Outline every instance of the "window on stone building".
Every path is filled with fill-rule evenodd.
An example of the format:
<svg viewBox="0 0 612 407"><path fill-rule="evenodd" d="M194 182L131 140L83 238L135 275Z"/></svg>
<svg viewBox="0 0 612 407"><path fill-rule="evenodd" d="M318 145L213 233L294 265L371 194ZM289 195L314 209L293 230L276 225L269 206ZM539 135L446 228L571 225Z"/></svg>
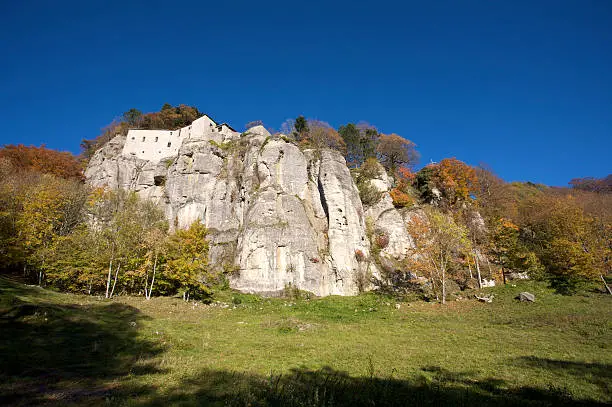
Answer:
<svg viewBox="0 0 612 407"><path fill-rule="evenodd" d="M168 142L167 147L171 147L171 142Z"/></svg>
<svg viewBox="0 0 612 407"><path fill-rule="evenodd" d="M145 142L146 137L143 137L142 140L142 142Z"/></svg>
<svg viewBox="0 0 612 407"><path fill-rule="evenodd" d="M135 139L134 135L133 137L131 137L132 140L136 140Z"/></svg>
<svg viewBox="0 0 612 407"><path fill-rule="evenodd" d="M155 137L155 142L158 142L158 137Z"/></svg>

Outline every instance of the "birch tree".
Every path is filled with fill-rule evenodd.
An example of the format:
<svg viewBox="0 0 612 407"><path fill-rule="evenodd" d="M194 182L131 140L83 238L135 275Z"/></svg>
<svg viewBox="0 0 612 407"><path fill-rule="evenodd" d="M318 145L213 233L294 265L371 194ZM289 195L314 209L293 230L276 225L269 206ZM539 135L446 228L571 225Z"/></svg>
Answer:
<svg viewBox="0 0 612 407"><path fill-rule="evenodd" d="M415 247L408 257L409 266L415 271L422 273L430 280L434 292L441 293L441 301L445 305L447 294L446 285L449 274L459 263L458 259L466 252L470 250L470 244L467 229L462 225L456 223L452 217L435 208L425 208L422 216L414 217L408 227L408 231L415 241Z"/></svg>

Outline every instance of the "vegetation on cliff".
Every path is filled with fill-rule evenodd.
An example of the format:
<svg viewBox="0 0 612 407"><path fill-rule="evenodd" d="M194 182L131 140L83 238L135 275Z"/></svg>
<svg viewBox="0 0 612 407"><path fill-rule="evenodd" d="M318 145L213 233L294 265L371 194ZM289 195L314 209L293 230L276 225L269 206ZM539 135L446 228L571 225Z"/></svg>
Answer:
<svg viewBox="0 0 612 407"><path fill-rule="evenodd" d="M384 194L371 181L385 176L391 184L388 193L396 209L418 214L406 227L417 242L413 255L391 265L375 258L389 242L389 236L372 233L373 258L361 261L376 261L388 283L397 293L415 289L414 276L424 277L428 283L416 288L428 299L447 300L447 281L454 291L480 285L484 276L502 281L508 273L526 273L532 278L545 279L561 292L573 293L582 283L608 277L610 271L612 220L612 196L609 192L609 179L574 179L571 188L556 188L528 183L506 183L485 167L472 167L455 158L449 158L414 171L418 156L415 144L396 134L384 135L371 125L349 123L336 130L327 123L299 116L288 126L290 141L305 149L334 149L342 153L353 170L362 202L367 208L378 203ZM206 230L196 223L191 229L170 234L163 213L151 203L139 200L133 192L94 190L83 184L80 163L76 157L44 148L7 145L0 150L0 251L3 270L18 270L39 284L76 292L103 293L108 298L118 292L140 294L150 298L153 294L172 295L182 292L186 296L208 297L213 286L225 285L225 276L213 274L207 264ZM144 114L133 108L97 138L84 144L85 156L114 134L132 128L175 128L186 125L202 114L195 108L182 105L175 107L165 104L160 112Z"/></svg>

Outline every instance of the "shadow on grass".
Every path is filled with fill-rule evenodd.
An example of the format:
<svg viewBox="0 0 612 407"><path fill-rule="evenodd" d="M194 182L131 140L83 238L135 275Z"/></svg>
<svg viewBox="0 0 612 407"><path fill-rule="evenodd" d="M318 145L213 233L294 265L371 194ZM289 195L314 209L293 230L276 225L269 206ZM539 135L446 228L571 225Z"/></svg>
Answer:
<svg viewBox="0 0 612 407"><path fill-rule="evenodd" d="M98 404L103 403L107 395L116 391L111 383L119 385L120 379L129 375L143 375L158 372L157 368L149 362L151 358L162 351L157 345L138 338L137 329L139 322L144 318L136 308L116 303L102 303L94 305L60 304L49 299L50 293L0 278L0 405L39 405ZM149 392L151 388L131 389L135 393Z"/></svg>
<svg viewBox="0 0 612 407"><path fill-rule="evenodd" d="M612 365L603 363L590 363L549 359L530 356L528 357L522 357L515 360L516 365L530 369L539 369L574 376L576 379L589 382L599 387L603 394L612 395Z"/></svg>
<svg viewBox="0 0 612 407"><path fill-rule="evenodd" d="M75 405L184 406L402 406L523 406L606 405L593 400L579 400L564 388L513 387L499 378L477 379L475 372L452 372L437 366L424 366L419 375L408 380L392 377L354 377L328 367L320 370L295 369L286 374L268 376L239 372L205 370L184 379L175 387L166 390L135 383L151 381L146 376L164 373L155 366L152 358L165 350L154 343L139 338L137 329L145 317L135 308L121 304L104 302L94 305L62 304L68 296L55 300L42 290L13 283L0 279L0 405ZM528 369L539 368L593 381L606 395L612 372L611 366L524 357L513 362Z"/></svg>
<svg viewBox="0 0 612 407"><path fill-rule="evenodd" d="M144 406L223 406L410 406L581 406L606 405L592 400L576 400L563 390L526 387L516 389L508 388L503 381L495 379L477 381L470 379L471 373L454 373L435 366L422 368L423 373L419 378L412 380L372 377L353 377L328 367L315 371L296 369L284 375L266 377L252 374L205 370L196 376L185 380L175 389L165 394L157 394L137 405Z"/></svg>

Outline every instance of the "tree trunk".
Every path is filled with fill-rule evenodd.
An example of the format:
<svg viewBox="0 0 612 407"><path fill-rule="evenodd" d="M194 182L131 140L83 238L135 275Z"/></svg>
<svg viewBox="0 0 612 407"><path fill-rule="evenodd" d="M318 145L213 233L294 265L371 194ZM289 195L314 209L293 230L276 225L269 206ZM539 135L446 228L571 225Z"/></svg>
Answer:
<svg viewBox="0 0 612 407"><path fill-rule="evenodd" d="M487 263L489 271L489 277L490 279L493 275L491 265L489 260L488 257L485 256L485 258L487 261Z"/></svg>
<svg viewBox="0 0 612 407"><path fill-rule="evenodd" d="M110 293L110 297L108 298L112 298L115 288L118 277L119 269L120 271L121 264L119 263L118 267L117 267L115 275L113 284L112 289Z"/></svg>
<svg viewBox="0 0 612 407"><path fill-rule="evenodd" d="M149 289L149 291L147 299L151 299L153 286L155 280L156 270L156 266L158 257L156 253L154 264L152 279Z"/></svg>
<svg viewBox="0 0 612 407"><path fill-rule="evenodd" d="M469 260L469 255L468 258L468 264L470 279L474 278L473 277L471 266L471 264Z"/></svg>
<svg viewBox="0 0 612 407"><path fill-rule="evenodd" d="M604 275L600 275L601 278L608 292L608 293L612 295L612 289L607 285L606 281L603 276Z"/></svg>
<svg viewBox="0 0 612 407"><path fill-rule="evenodd" d="M144 290L145 298L148 299L148 271L145 275L145 285Z"/></svg>
<svg viewBox="0 0 612 407"><path fill-rule="evenodd" d="M109 298L110 286L111 279L112 273L112 266L113 260L112 258L109 262L109 267L107 280L106 289L105 298Z"/></svg>
<svg viewBox="0 0 612 407"><path fill-rule="evenodd" d="M477 271L478 285L479 289L482 288L482 284L481 275L478 258L478 252L476 251L474 251L475 256L475 263Z"/></svg>
<svg viewBox="0 0 612 407"><path fill-rule="evenodd" d="M441 263L442 283L442 304L446 304L446 294L445 267L444 261L441 258Z"/></svg>

